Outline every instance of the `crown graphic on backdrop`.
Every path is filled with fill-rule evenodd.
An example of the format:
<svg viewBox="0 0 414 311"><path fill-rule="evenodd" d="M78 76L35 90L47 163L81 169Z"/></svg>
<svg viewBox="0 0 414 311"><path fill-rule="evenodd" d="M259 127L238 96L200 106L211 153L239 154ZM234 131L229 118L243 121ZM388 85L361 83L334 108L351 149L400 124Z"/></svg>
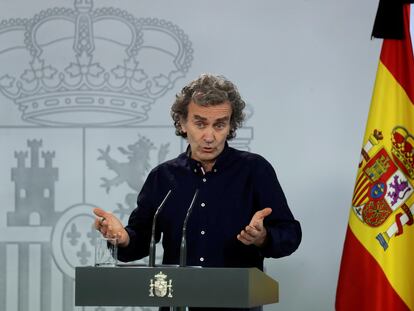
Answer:
<svg viewBox="0 0 414 311"><path fill-rule="evenodd" d="M22 113L22 119L28 122L45 126L79 126L122 125L135 124L146 120L152 104L174 86L177 79L184 77L191 65L193 52L190 41L185 33L178 27L170 22L154 18L136 18L127 12L117 8L93 8L92 0L75 0L73 8L53 8L42 11L30 19L9 19L0 22L0 91L7 97L12 99Z"/></svg>

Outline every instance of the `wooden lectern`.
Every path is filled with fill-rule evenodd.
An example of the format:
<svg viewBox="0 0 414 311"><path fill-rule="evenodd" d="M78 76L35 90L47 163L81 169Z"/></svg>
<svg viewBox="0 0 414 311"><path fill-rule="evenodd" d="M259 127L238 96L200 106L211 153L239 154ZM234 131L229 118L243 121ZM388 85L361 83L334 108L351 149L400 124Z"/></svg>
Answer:
<svg viewBox="0 0 414 311"><path fill-rule="evenodd" d="M198 307L220 307L249 308L278 302L278 283L257 268L209 268L164 266L154 267L132 266L121 266L117 267L76 267L75 278L75 306L168 306L177 307L181 306Z"/></svg>

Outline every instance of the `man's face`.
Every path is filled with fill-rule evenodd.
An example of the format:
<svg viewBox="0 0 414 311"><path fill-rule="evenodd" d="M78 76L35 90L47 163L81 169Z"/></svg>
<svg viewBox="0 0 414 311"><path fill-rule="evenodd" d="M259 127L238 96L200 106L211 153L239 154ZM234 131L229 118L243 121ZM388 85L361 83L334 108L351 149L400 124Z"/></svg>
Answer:
<svg viewBox="0 0 414 311"><path fill-rule="evenodd" d="M182 129L187 135L188 142L189 142L192 154L192 158L206 165L208 170L210 170L214 164L217 157L224 149L225 143L230 130L230 120L232 112L231 104L227 101L220 104L209 106L204 106L198 105L191 101L188 107L188 113L187 120L181 120L181 125Z"/></svg>

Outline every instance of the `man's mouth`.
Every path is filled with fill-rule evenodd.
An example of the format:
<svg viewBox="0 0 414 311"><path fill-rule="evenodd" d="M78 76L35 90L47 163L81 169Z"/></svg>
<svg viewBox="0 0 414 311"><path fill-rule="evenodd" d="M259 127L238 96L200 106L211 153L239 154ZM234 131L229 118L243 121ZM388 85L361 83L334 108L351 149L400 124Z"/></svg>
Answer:
<svg viewBox="0 0 414 311"><path fill-rule="evenodd" d="M202 147L202 151L205 152L209 153L212 152L213 152L214 148L212 147Z"/></svg>

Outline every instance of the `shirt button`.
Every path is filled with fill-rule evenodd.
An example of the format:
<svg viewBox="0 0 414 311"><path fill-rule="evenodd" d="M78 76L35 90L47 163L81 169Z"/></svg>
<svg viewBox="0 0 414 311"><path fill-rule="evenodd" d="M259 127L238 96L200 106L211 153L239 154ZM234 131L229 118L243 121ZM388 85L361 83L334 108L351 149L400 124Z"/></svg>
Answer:
<svg viewBox="0 0 414 311"><path fill-rule="evenodd" d="M194 169L195 174L197 171L197 169Z"/></svg>
<svg viewBox="0 0 414 311"><path fill-rule="evenodd" d="M215 172L217 172L217 169L212 170Z"/></svg>
<svg viewBox="0 0 414 311"><path fill-rule="evenodd" d="M205 182L208 180L205 178L203 178L202 181Z"/></svg>
<svg viewBox="0 0 414 311"><path fill-rule="evenodd" d="M201 207L205 207L206 204L203 202L202 204L201 202Z"/></svg>
<svg viewBox="0 0 414 311"><path fill-rule="evenodd" d="M202 232L201 230L201 235L204 235L205 233L204 229Z"/></svg>
<svg viewBox="0 0 414 311"><path fill-rule="evenodd" d="M204 261L204 257L200 257L200 261L203 262Z"/></svg>

